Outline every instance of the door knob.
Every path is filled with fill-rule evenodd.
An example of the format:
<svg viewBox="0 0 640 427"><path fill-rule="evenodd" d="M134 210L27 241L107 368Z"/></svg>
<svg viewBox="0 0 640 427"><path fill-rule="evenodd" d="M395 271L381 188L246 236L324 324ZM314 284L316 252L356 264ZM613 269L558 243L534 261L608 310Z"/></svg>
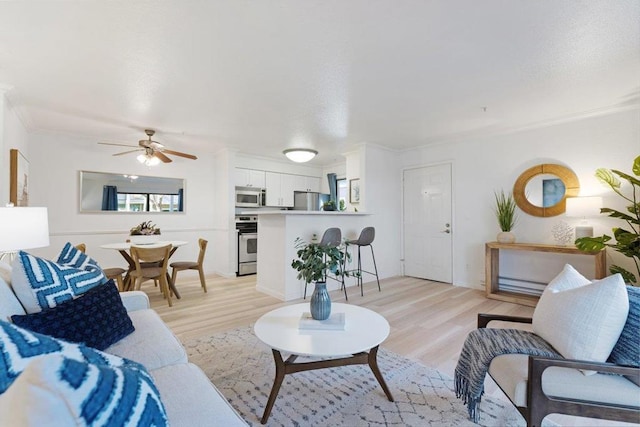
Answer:
<svg viewBox="0 0 640 427"><path fill-rule="evenodd" d="M442 231L443 233L447 233L448 234L452 232L448 229L447 229Z"/></svg>

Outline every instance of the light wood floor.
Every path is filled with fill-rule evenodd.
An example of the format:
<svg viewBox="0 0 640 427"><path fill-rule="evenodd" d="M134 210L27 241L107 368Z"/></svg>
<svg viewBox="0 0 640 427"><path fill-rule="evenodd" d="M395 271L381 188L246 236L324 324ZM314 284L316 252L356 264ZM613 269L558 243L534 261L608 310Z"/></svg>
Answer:
<svg viewBox="0 0 640 427"><path fill-rule="evenodd" d="M391 325L390 335L382 347L437 369L452 376L459 353L467 333L476 328L476 318L478 312L531 316L534 308L487 299L482 291L406 277L398 277L381 281L382 292L378 291L375 282L365 283L364 298L360 296L359 288L348 287L349 303L369 308L383 315ZM302 302L302 299L285 303L255 290L256 275L228 279L217 276L207 276L208 294L202 292L197 276L192 276L185 272L184 276L178 278L177 287L183 298L174 301L173 307L169 307L151 281L143 284L143 288L150 297L152 306L181 340L211 335L216 332L252 324L263 314L280 306ZM334 302L344 302L344 295L338 291L333 291L330 296Z"/></svg>
<svg viewBox="0 0 640 427"><path fill-rule="evenodd" d="M382 292L378 292L375 282L364 283L365 296L361 298L359 288L348 287L349 303L369 308L383 315L391 325L390 336L382 343L382 347L436 369L452 377L461 348L468 332L476 328L477 312L531 317L534 308L487 299L481 291L407 277L397 277L381 281ZM207 276L208 293L203 293L197 275L185 270L178 278L177 286L182 298L174 301L174 306L170 308L151 282L144 283L142 288L150 296L151 304L181 341L193 338L209 336L215 333L252 324L263 314L280 306L302 302L298 300L285 303L255 290L256 275L228 279L211 275ZM569 427L634 426L630 424L552 414L549 419L561 426ZM485 382L485 395L508 400L490 379ZM331 296L333 301L344 302L344 295L338 291L332 291Z"/></svg>

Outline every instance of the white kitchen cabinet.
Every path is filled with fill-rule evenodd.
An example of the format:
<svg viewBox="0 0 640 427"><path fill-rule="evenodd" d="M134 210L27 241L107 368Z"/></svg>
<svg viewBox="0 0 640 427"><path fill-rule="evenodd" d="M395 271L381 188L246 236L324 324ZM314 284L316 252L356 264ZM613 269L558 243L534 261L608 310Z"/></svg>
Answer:
<svg viewBox="0 0 640 427"><path fill-rule="evenodd" d="M315 177L299 175L294 175L294 191L319 192L320 192L320 177Z"/></svg>
<svg viewBox="0 0 640 427"><path fill-rule="evenodd" d="M235 186L245 187L264 188L266 187L265 171L248 169L240 168L235 168Z"/></svg>
<svg viewBox="0 0 640 427"><path fill-rule="evenodd" d="M321 181L319 177L315 177L307 176L305 182L306 180L306 186L310 192L320 192L321 185Z"/></svg>
<svg viewBox="0 0 640 427"><path fill-rule="evenodd" d="M265 172L266 206L281 207L293 207L294 201L295 175L270 172Z"/></svg>

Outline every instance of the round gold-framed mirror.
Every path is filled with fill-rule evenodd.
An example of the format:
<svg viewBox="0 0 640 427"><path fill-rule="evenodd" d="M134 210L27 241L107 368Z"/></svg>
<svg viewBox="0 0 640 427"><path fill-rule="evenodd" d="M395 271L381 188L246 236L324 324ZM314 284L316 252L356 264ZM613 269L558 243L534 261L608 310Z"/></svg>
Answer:
<svg viewBox="0 0 640 427"><path fill-rule="evenodd" d="M540 164L527 169L519 176L514 185L513 192L514 199L518 207L523 211L533 216L544 217L556 216L565 212L567 197L576 197L579 193L579 182L575 173L565 166L554 164Z"/></svg>

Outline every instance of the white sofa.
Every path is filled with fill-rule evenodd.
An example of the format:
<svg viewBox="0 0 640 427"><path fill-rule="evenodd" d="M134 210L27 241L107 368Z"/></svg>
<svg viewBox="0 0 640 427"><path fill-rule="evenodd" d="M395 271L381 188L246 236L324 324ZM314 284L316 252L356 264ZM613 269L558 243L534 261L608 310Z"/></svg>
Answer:
<svg viewBox="0 0 640 427"><path fill-rule="evenodd" d="M188 362L186 352L183 346L154 310L150 309L148 298L144 292L134 291L119 294L135 328L134 332L106 349L105 352L138 362L145 366L153 376L167 413L170 426L247 426L245 422L197 366ZM15 314L26 314L11 288L0 280L0 318L6 319ZM27 402L22 410L29 411Z"/></svg>

